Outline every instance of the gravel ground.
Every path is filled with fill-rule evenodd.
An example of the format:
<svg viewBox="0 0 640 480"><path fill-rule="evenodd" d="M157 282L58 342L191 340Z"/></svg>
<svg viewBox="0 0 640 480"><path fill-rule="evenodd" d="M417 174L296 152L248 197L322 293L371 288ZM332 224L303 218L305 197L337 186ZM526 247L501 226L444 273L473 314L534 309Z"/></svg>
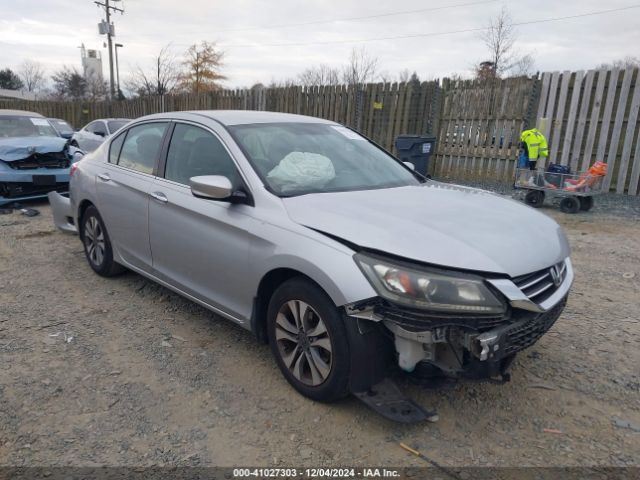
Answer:
<svg viewBox="0 0 640 480"><path fill-rule="evenodd" d="M436 389L426 389L402 382L401 387L418 402L439 411L439 422L408 426L387 422L353 398L331 405L318 404L296 394L280 375L267 347L256 343L251 334L132 272L110 280L95 275L86 263L78 238L55 231L49 207L44 203L33 204L42 214L31 219L16 212L0 216L0 465L29 466L259 465L264 466L378 465L422 466L421 460L399 448L400 441L419 449L446 466L640 466L640 228L637 201L613 195L601 198L589 214L565 215L550 207L542 210L562 223L572 243L576 281L567 309L549 333L515 360L512 382L502 386L490 384L456 384Z"/></svg>

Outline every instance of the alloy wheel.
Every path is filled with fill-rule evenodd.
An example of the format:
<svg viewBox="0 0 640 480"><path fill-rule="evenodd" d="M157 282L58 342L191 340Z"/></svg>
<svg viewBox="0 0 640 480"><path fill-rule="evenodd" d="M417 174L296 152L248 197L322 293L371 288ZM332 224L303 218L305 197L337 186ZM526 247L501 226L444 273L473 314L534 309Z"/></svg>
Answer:
<svg viewBox="0 0 640 480"><path fill-rule="evenodd" d="M291 300L281 305L275 320L275 337L278 350L282 360L286 367L296 379L305 384L314 387L322 384L328 377L331 371L333 358L331 340L325 324L319 314L307 303L297 300Z"/></svg>
<svg viewBox="0 0 640 480"><path fill-rule="evenodd" d="M84 234L84 240L86 251L91 262L96 266L100 266L104 260L105 250L105 240L104 233L98 220L95 216L90 216L85 223Z"/></svg>

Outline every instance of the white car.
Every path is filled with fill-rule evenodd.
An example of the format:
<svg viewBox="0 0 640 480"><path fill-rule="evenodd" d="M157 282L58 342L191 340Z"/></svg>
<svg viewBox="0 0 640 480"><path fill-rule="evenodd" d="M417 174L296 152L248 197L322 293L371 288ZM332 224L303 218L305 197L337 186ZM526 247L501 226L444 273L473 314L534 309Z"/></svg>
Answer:
<svg viewBox="0 0 640 480"><path fill-rule="evenodd" d="M75 146L85 152L89 152L96 149L111 135L131 121L130 119L118 118L107 118L105 119L98 119L91 122L78 131L74 133L71 139L71 145Z"/></svg>

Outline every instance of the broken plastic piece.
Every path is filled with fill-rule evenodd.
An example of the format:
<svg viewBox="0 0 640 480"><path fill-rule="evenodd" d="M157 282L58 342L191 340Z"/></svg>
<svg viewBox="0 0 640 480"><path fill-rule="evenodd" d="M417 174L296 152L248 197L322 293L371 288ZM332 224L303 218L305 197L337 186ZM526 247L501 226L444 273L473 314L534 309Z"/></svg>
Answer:
<svg viewBox="0 0 640 480"><path fill-rule="evenodd" d="M24 216L33 217L39 215L40 213L38 210L30 208L24 208L20 210Z"/></svg>
<svg viewBox="0 0 640 480"><path fill-rule="evenodd" d="M404 395L393 381L388 378L371 387L368 391L355 393L356 397L358 398L379 414L390 420L403 423L415 423L425 421L434 422L438 420L438 414L434 411L427 411L410 399Z"/></svg>

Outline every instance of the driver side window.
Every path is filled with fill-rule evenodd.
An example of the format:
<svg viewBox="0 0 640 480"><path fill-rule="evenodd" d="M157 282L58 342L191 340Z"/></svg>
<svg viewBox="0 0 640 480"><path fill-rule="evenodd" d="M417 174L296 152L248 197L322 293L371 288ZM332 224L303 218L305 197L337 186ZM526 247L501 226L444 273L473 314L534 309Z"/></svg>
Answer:
<svg viewBox="0 0 640 480"><path fill-rule="evenodd" d="M199 127L185 124L176 124L168 150L165 173L165 178L189 186L189 179L194 176L211 175L221 175L227 177L236 188L240 179L234 162L220 140L211 133Z"/></svg>
<svg viewBox="0 0 640 480"><path fill-rule="evenodd" d="M88 132L96 134L98 132L105 133L105 128L103 123L98 121L89 124L86 128Z"/></svg>

